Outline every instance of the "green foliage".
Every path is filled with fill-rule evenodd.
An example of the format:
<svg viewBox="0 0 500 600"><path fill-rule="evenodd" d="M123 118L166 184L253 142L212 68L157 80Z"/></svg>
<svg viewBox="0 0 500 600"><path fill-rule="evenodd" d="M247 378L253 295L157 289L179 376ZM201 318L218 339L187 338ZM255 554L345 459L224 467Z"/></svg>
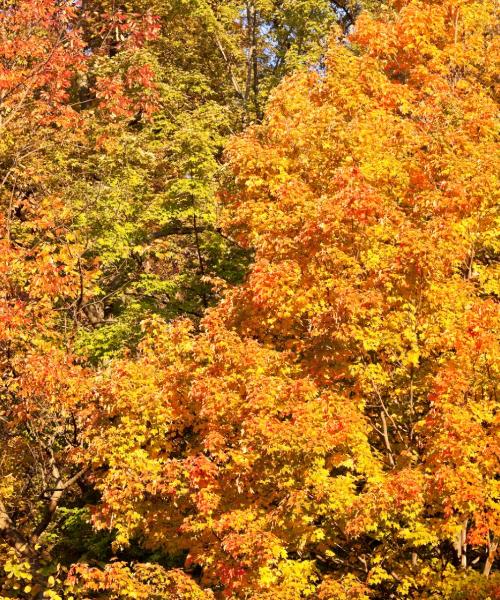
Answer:
<svg viewBox="0 0 500 600"><path fill-rule="evenodd" d="M105 531L95 531L91 524L91 516L88 509L84 507L69 508L61 507L58 511L58 525L55 536L56 542L52 550L52 555L55 561L66 565L70 565L75 562L106 562L112 557L111 546L114 536L113 532Z"/></svg>

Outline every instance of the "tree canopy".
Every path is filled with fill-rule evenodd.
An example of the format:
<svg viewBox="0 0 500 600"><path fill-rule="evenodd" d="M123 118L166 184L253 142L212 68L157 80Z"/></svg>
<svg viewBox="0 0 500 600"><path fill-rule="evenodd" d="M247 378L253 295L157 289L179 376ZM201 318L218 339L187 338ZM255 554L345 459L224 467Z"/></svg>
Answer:
<svg viewBox="0 0 500 600"><path fill-rule="evenodd" d="M213 2L182 0L123 3L24 0L4 3L0 16L0 375L0 598L127 598L335 600L404 599L488 600L500 594L495 558L499 540L498 273L497 17L493 0L406 0L362 4L316 0Z"/></svg>

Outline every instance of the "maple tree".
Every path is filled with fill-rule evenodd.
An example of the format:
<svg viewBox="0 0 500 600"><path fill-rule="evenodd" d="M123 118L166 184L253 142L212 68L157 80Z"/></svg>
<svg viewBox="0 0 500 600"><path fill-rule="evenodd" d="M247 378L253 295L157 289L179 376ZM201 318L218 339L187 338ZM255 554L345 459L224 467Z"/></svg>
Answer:
<svg viewBox="0 0 500 600"><path fill-rule="evenodd" d="M3 597L376 599L397 598L495 599L500 587L494 564L500 534L498 516L498 242L496 114L496 14L491 0L403 0L361 16L347 41L344 36L356 11L340 4L324 27L333 28L328 53L319 59L326 29L312 35L331 3L228 3L172 3L164 13L160 7L90 5L80 13L77 5L25 0L3 12L3 121L6 133L3 160L0 323L2 381L0 434L4 448L0 474L0 589ZM263 119L229 142L217 221L213 178L228 131L237 121L246 124ZM207 274L219 288L220 303L209 309L216 288L200 286L181 307L170 302L187 281L204 286ZM168 308L130 303L131 296L166 294ZM310 59L313 65L285 79L273 92L265 113L263 100L283 74ZM204 57L219 55L214 80L203 77ZM178 263L180 281L167 271L181 248L188 260ZM244 282L237 284L247 251L254 258ZM185 232L194 239L195 261L183 242ZM171 318L184 312L203 316L200 327L197 320ZM238 246L222 268L225 243ZM153 248L148 233L168 246ZM198 65L190 75L182 56ZM219 83L222 97L207 102ZM154 131L170 136L166 147Z"/></svg>
<svg viewBox="0 0 500 600"><path fill-rule="evenodd" d="M70 458L78 443L85 369L75 361L72 350L78 314L87 298L87 286L93 286L99 275L99 260L88 256L78 228L78 208L68 200L72 187L75 152L95 147L94 130L114 124L117 114L106 115L113 103L132 114L142 109L150 87L141 78L143 71L127 69L127 85L122 89L109 89L104 76L99 76L97 53L90 53L82 34L78 4L47 1L4 3L0 12L0 127L1 131L0 246L0 438L2 445L0 476L0 534L1 594L30 597L48 597L57 566L51 567L51 550L58 538L53 531L63 499L74 499L86 468L78 469ZM119 50L125 53L141 46L142 40L129 35ZM131 28L148 36L152 33L131 17L127 22ZM96 79L93 87L87 85L85 78ZM115 77L123 75L117 68Z"/></svg>
<svg viewBox="0 0 500 600"><path fill-rule="evenodd" d="M203 334L191 334L187 321L167 326L152 320L138 358L113 362L95 381L104 410L88 428L88 459L93 461L93 480L102 495L94 510L94 526L114 529L116 551L137 539L145 548L176 556L198 586L177 596L279 598L495 597L499 583L491 571L498 542L498 420L495 387L498 376L498 311L495 113L495 18L493 2L402 2L375 18L362 14L348 46L332 42L324 72L303 72L285 81L274 93L264 121L232 142L228 151L231 174L224 193L224 229L239 243L255 249L255 260L244 284L227 291L222 302L205 316ZM119 597L134 588L146 597L143 567L121 564L102 570L75 566L72 582ZM162 569L160 585L185 585L182 572Z"/></svg>
<svg viewBox="0 0 500 600"><path fill-rule="evenodd" d="M238 280L244 253L214 230L215 199L213 177L224 138L250 108L239 96L230 119L227 105L251 68L253 78L244 94L255 93L261 65L255 70L256 53L237 50L235 40L245 49L252 43L248 28L257 26L241 16L237 3L221 13L208 4L196 7L174 2L167 6L120 5L26 0L2 5L0 50L1 128L1 370L1 427L2 451L0 499L2 594L56 597L67 565L81 556L104 558L109 555L109 536L94 534L87 523L86 502L95 493L84 478L89 467L75 464L82 438L79 432L96 407L89 402L91 371L83 366L138 342L140 319L151 309L168 317L191 312L207 304L206 272ZM220 55L217 72L208 86L202 72L210 55ZM185 230L195 237L195 253L182 242ZM289 61L283 60L279 72L271 73L275 82L286 72ZM194 282L194 300L181 298ZM314 44L325 37L326 26L312 38ZM259 62L267 51L266 42L261 41ZM297 27L303 23L296 13L290 13ZM166 201L163 186L173 180ZM326 4L312 21L325 17ZM219 35L235 55L226 54ZM307 48L293 55L307 56ZM169 244L153 244L164 237ZM202 32L209 22L209 37Z"/></svg>

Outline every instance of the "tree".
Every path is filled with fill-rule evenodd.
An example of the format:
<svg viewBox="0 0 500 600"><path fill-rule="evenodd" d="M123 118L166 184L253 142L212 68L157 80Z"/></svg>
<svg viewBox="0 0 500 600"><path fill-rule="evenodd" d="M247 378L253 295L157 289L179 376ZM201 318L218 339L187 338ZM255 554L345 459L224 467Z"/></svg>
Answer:
<svg viewBox="0 0 500 600"><path fill-rule="evenodd" d="M85 442L81 431L101 413L92 396L92 365L137 344L142 334L138 323L149 313L160 313L166 320L183 313L197 315L215 299L213 276L233 283L239 279L247 260L246 253L216 227L215 174L219 170L221 149L231 130L257 118L270 88L301 59L305 63L316 61L334 14L325 4L307 3L294 15L288 11L290 38L302 40L291 61L281 56L279 69L270 48L283 55L285 45L275 42L275 30L286 25L271 22L277 6L245 5L252 17L237 3L163 3L159 5L24 1L2 4L0 43L1 210L0 363L2 378L0 401L0 436L5 450L0 467L0 559L2 595L35 597L60 594L65 570L72 561L110 558L109 536L91 532L85 505L96 497L81 458ZM326 18L317 33L312 25Z"/></svg>
<svg viewBox="0 0 500 600"><path fill-rule="evenodd" d="M87 448L81 464L92 461L92 479L101 494L93 515L95 527L114 530L116 552L133 542L177 560L178 571L160 565L75 566L70 580L77 590L100 590L104 597L119 598L131 593L160 597L168 584L178 597L291 598L487 598L499 593L498 576L491 573L498 541L498 406L494 389L498 376L498 246L495 237L497 167L494 127L497 108L494 83L495 17L493 2L429 1L407 0L373 18L362 14L348 45L332 41L324 70L302 72L285 80L273 94L264 121L233 141L228 151L231 175L224 194L223 230L241 244L255 250L255 261L245 282L226 291L223 301L205 315L202 333L192 333L186 320L168 326L155 319L145 324L147 334L138 356L113 361L94 381L100 410L84 432ZM155 579L144 574L155 568Z"/></svg>
<svg viewBox="0 0 500 600"><path fill-rule="evenodd" d="M141 80L141 99L133 92L137 73L129 72L128 89L107 90L104 79L97 76L93 89L81 82L92 73L93 61L79 27L80 9L73 3L27 1L4 3L0 15L0 127L2 134L0 153L1 184L0 199L0 432L2 451L0 470L0 591L8 596L38 597L50 584L58 567L52 563L50 552L54 544L54 528L61 515L56 515L64 500L71 504L83 495L77 491L86 469L76 468L71 456L79 444L80 421L85 418L85 368L77 364L71 349L74 338L71 316L77 314L87 298L87 286L94 285L99 273L97 261L84 260L85 248L77 231L74 206L67 202L67 186L72 174L71 156L75 149L93 146L92 129L105 126L102 114L105 103L115 103L135 113L149 88ZM128 53L141 44L130 36L125 43ZM79 100L79 92L88 94L88 98Z"/></svg>

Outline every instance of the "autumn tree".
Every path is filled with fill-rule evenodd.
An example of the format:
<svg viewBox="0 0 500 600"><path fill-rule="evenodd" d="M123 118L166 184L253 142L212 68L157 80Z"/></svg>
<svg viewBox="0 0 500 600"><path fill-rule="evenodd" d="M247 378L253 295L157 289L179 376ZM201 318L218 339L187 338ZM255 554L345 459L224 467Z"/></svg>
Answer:
<svg viewBox="0 0 500 600"><path fill-rule="evenodd" d="M134 348L142 334L139 323L148 313L160 313L166 320L184 313L200 318L203 308L214 301L213 285L220 279L232 284L240 278L249 254L216 226L215 175L220 168L221 151L229 134L260 118L269 91L291 68L319 62L329 26L337 19L355 18L356 10L347 4L340 10L328 3L172 3L162 4L87 2L83 3L22 0L3 4L0 14L1 242L0 330L1 352L0 433L3 453L0 469L0 556L2 595L34 597L62 594L59 585L68 564L82 558L106 560L110 555L109 536L92 533L85 505L96 497L82 457L83 431L100 413L100 406L92 400L92 374L88 367L126 348Z"/></svg>
<svg viewBox="0 0 500 600"><path fill-rule="evenodd" d="M498 543L498 321L497 158L495 141L497 26L493 1L403 1L361 18L347 41L357 7L326 2L174 2L161 5L21 1L5 5L0 15L1 160L0 349L2 384L0 399L0 590L6 598L291 598L348 599L496 597L500 586L493 566ZM214 181L228 134L255 123L230 143L219 202ZM240 286L246 252L255 256L249 273ZM325 58L322 51L327 31L338 21ZM293 66L298 72L270 91ZM209 311L218 284L222 301ZM165 322L191 312L196 319Z"/></svg>
<svg viewBox="0 0 500 600"><path fill-rule="evenodd" d="M38 598L49 587L58 566L51 563L51 549L57 541L54 529L63 501L71 503L82 494L78 487L86 468L77 468L70 457L79 444L80 423L85 417L82 402L85 397L85 369L76 364L71 351L75 320L99 274L99 260L86 258L86 249L77 230L78 216L75 205L68 202L68 182L72 182L74 150L96 146L92 131L105 125L103 113L107 104L117 102L135 115L149 89L140 79L141 93L137 95L137 73L131 70L124 90L110 89L104 77L95 72L95 56L90 53L79 26L80 9L73 3L23 1L3 4L0 14L0 180L0 437L2 448L0 471L0 594ZM131 17L125 21L137 36L130 36L118 47L119 52L137 53L148 30ZM95 85L89 86L84 79L94 77Z"/></svg>
<svg viewBox="0 0 500 600"><path fill-rule="evenodd" d="M348 45L332 40L325 67L286 79L273 94L263 122L232 141L228 153L231 174L223 194L223 230L242 245L254 249L256 259L245 282L228 290L219 306L207 312L200 335L185 321L167 325L154 318L144 324L146 335L137 357L113 361L94 378L96 410L84 433L86 444L78 464L92 464L91 480L101 495L93 510L94 527L115 532L114 549L119 554L133 542L168 559L111 563L101 568L75 565L68 580L77 594L93 593L103 597L256 598L490 598L498 595L499 583L493 568L498 541L498 405L495 387L498 376L498 265L495 121L498 106L495 93L496 19L493 1L396 2L376 18L362 14Z"/></svg>

